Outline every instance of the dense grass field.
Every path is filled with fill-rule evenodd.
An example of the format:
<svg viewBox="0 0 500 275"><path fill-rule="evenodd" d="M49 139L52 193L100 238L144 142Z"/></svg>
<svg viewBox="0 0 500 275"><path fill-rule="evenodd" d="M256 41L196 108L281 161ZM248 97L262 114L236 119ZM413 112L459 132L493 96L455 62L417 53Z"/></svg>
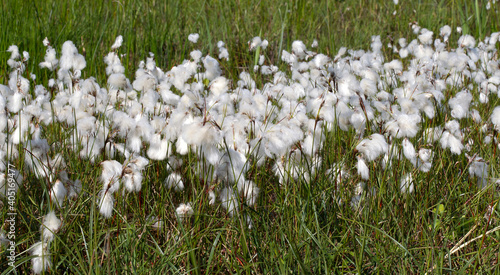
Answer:
<svg viewBox="0 0 500 275"><path fill-rule="evenodd" d="M463 72L415 71L412 56L403 59L398 51L404 48L399 39L425 41L414 28L429 29L437 40L445 24L452 28L443 50L473 56L500 27L499 4L494 1L363 1L248 1L20 1L4 0L0 5L0 85L1 116L0 173L7 183L9 163L19 172L22 182L13 201L0 194L2 240L0 264L1 274L27 274L38 271L48 274L283 274L294 273L321 274L383 274L500 273L499 183L500 165L499 131L494 119L495 107L500 105L498 85L493 78L498 67L498 43L492 45L487 70L480 61L468 63ZM109 108L125 113L130 111L129 97L141 102L138 112L149 120L174 120L175 108L149 111L145 99L149 92L132 83L145 71L153 74L148 60L153 54L156 66L165 73L195 60L194 49L202 52L198 74L206 69L207 54L218 60L221 76L227 77L230 97L239 112L246 90L253 96L280 82L276 74L293 83L301 83L296 73L323 73L328 81L321 93L309 91L291 101L285 94L263 96L266 109L261 119L245 120L249 126L241 146L249 146L239 169L229 165L233 175L220 176L220 162L209 160L210 148L222 151L218 157L236 166L239 149L226 139L212 147L207 143L187 140L186 152L179 153L182 144L171 139L168 158L153 160L150 141L140 138L136 154L118 153L132 138L117 131L120 121L109 114ZM93 76L97 85L111 93L110 69L123 74L138 93L92 113L93 121L109 128L105 130L93 128L85 135L80 128L78 103L70 103L69 119L63 120L57 110L59 92L72 90ZM359 120L341 124L342 114L335 110L331 124L321 108L315 109L314 92L319 99L334 97L341 102L342 77L340 64L355 67L364 57L385 63L401 59L402 70L376 69L379 84L371 95L369 82L345 104ZM416 134L401 135L400 130L391 131L390 116L405 108L397 89L409 81L404 72L425 76L436 87L444 74L442 97L425 95L431 107L418 116ZM266 148L266 154L257 152L267 137L258 130L260 122L279 126L282 111L296 112L304 106L305 122L298 129L305 132L279 154L275 148ZM23 107L41 95L36 85L43 85L53 117L31 116L29 121L20 120L22 111L12 111L9 86L13 71L30 80ZM225 127L207 105L218 83L206 75L191 75L187 83L202 90L191 97L182 97L180 105L201 98L205 106L195 104L186 110L203 120L200 127L191 131L197 136L208 125L218 133ZM60 59L69 39L87 62L80 74L66 83L57 71L39 67L47 52L46 37ZM300 56L296 40L303 41L313 58L317 52L329 57L329 64L297 71L288 53ZM11 207L17 212L15 227L15 270L9 265L7 237ZM82 190L59 206L53 191L58 178L68 188L80 182ZM115 176L122 185L113 197L111 212L102 213L103 185L113 188ZM97 139L103 132L105 146L91 157L81 152L91 138ZM385 154L370 157L373 147L366 150L360 145L382 135ZM126 173L135 173L138 168L142 186L130 193L125 186ZM426 128L459 137L460 151ZM60 223L51 235L43 225L52 210ZM12 67L10 45L19 46L19 71ZM464 116L454 106L460 96L470 96ZM389 112L380 111L377 98L392 96ZM433 150L429 170L422 169L424 149ZM472 74L483 69L488 94ZM109 53L115 53L123 72L106 62ZM183 181L183 189L166 183L175 173ZM267 40L269 45L251 49L254 36ZM15 128L27 121L32 129L22 137ZM464 47L460 38L464 34L475 38L474 46ZM262 65L277 66L271 75L258 72ZM225 43L229 58L219 58L221 40ZM188 93L174 85L171 92L179 97ZM40 271L33 266L43 266L41 250L50 264ZM124 38L121 47L111 48L119 34ZM44 249L35 249L33 244L47 238ZM192 33L200 34L196 44L187 39ZM246 192L247 180L252 182L253 197ZM111 174L114 159L122 166ZM181 212L178 206L189 203L191 209ZM142 168L138 155L149 159ZM298 134L292 130L278 141ZM22 61L22 51L29 52L29 59ZM380 35L381 49L375 51L377 40ZM336 57L344 46L348 53ZM93 93L96 107L99 88ZM365 161L370 174L363 174ZM296 111L285 104L296 103ZM170 134L162 128L161 138ZM478 174L476 167L487 167Z"/></svg>

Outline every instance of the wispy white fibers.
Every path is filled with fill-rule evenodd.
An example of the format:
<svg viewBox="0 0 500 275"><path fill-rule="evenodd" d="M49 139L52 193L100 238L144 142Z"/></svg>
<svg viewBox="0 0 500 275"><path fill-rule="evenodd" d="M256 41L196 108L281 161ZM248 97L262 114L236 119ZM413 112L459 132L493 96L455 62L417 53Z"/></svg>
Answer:
<svg viewBox="0 0 500 275"><path fill-rule="evenodd" d="M409 140L408 138L405 138L402 143L403 151L404 154L407 159L415 166L416 164L416 153L415 149L413 145Z"/></svg>
<svg viewBox="0 0 500 275"><path fill-rule="evenodd" d="M459 119L466 117L469 113L469 106L472 100L472 95L467 91L462 91L458 93L457 93L455 97L449 100L449 104L452 109L451 114L452 117Z"/></svg>
<svg viewBox="0 0 500 275"><path fill-rule="evenodd" d="M203 57L203 64L206 70L205 73L205 78L209 80L210 81L221 75L222 72L219 66L219 64L217 60L207 55L204 59Z"/></svg>
<svg viewBox="0 0 500 275"><path fill-rule="evenodd" d="M176 209L176 213L179 218L188 218L194 214L194 212L191 206L191 203L186 203L188 204L181 203Z"/></svg>
<svg viewBox="0 0 500 275"><path fill-rule="evenodd" d="M119 180L121 176L122 172L122 164L115 160L108 160L101 163L102 169L101 181L103 185L103 190L108 191L108 189L110 193L113 193L119 189Z"/></svg>
<svg viewBox="0 0 500 275"><path fill-rule="evenodd" d="M176 191L178 192L184 190L184 184L182 180L182 176L180 174L176 173L172 173L165 179L164 184L165 184L167 188L171 189L172 188Z"/></svg>
<svg viewBox="0 0 500 275"><path fill-rule="evenodd" d="M58 207L63 207L64 200L67 194L67 191L65 187L62 182L58 179L57 179L53 185L50 191L50 195L52 203L53 203Z"/></svg>
<svg viewBox="0 0 500 275"><path fill-rule="evenodd" d="M32 269L35 274L39 274L50 269L52 264L51 261L50 257L50 253L48 245L48 243L40 241L32 245L29 250L31 255L34 256L31 260L32 265Z"/></svg>
<svg viewBox="0 0 500 275"><path fill-rule="evenodd" d="M444 42L447 42L449 37L451 34L451 27L447 25L446 25L440 28L440 34L443 38Z"/></svg>
<svg viewBox="0 0 500 275"><path fill-rule="evenodd" d="M356 150L358 150L368 161L372 161L381 155L388 152L389 148L385 138L380 134L374 134L364 139L356 146Z"/></svg>
<svg viewBox="0 0 500 275"><path fill-rule="evenodd" d="M458 122L459 121L453 120L446 123L445 126L446 132L445 130L441 136L440 141L440 142L443 149L449 148L452 153L455 154L460 154L464 147L462 143L463 135L460 129L460 126Z"/></svg>
<svg viewBox="0 0 500 275"><path fill-rule="evenodd" d="M421 118L419 114L414 114L394 113L394 119L390 120L386 123L387 130L389 130L392 136L397 138L406 137L410 138L415 137L419 129L419 125Z"/></svg>
<svg viewBox="0 0 500 275"><path fill-rule="evenodd" d="M121 181L128 192L137 192L141 190L143 177L142 171L148 163L147 159L143 157L138 157L129 161L127 165L123 169L121 177Z"/></svg>
<svg viewBox="0 0 500 275"><path fill-rule="evenodd" d="M123 38L122 35L119 35L115 40L115 41L111 47L112 51L113 50L120 48L123 42Z"/></svg>
<svg viewBox="0 0 500 275"><path fill-rule="evenodd" d="M44 42L44 46L48 47L47 48L45 57L43 62L42 62L38 65L42 68L46 68L52 71L57 67L59 61L56 57L56 50L51 47L49 42L47 38L45 38Z"/></svg>
<svg viewBox="0 0 500 275"><path fill-rule="evenodd" d="M246 198L246 201L247 205L252 206L254 205L257 199L260 190L257 186L253 181L245 180L243 181L239 181L237 187L238 187L238 191Z"/></svg>
<svg viewBox="0 0 500 275"><path fill-rule="evenodd" d="M425 172L429 172L432 166L432 162L433 154L431 149L421 148L418 152L417 166L420 171Z"/></svg>
<svg viewBox="0 0 500 275"><path fill-rule="evenodd" d="M488 175L489 175L488 169L489 169L488 165L484 159L480 157L476 156L477 157L470 157L469 160L470 160L469 173L470 177L477 177L477 183L479 188L483 188L487 186L489 177Z"/></svg>
<svg viewBox="0 0 500 275"><path fill-rule="evenodd" d="M217 44L217 46L219 50L219 59L225 59L227 62L229 59L229 53L227 49L226 47L225 49L225 43L223 41L219 41Z"/></svg>
<svg viewBox="0 0 500 275"><path fill-rule="evenodd" d="M110 218L112 215L114 200L113 193L117 191L120 187L120 179L122 175L123 169L122 164L114 160L108 160L101 163L102 169L101 182L103 183L103 187L99 194L99 204L98 204L100 212L105 218Z"/></svg>
<svg viewBox="0 0 500 275"><path fill-rule="evenodd" d="M491 121L493 124L496 130L500 132L500 106L497 106L493 111L491 117Z"/></svg>
<svg viewBox="0 0 500 275"><path fill-rule="evenodd" d="M28 167L33 171L35 171L35 175L39 178L44 178L51 174L48 168L48 164L47 162L49 158L48 153L50 148L46 139L40 140L29 140L25 146L28 150L25 156L25 162Z"/></svg>
<svg viewBox="0 0 500 275"><path fill-rule="evenodd" d="M99 210L102 215L106 218L110 218L112 215L113 208L114 202L113 194L108 191L102 190L99 193Z"/></svg>
<svg viewBox="0 0 500 275"><path fill-rule="evenodd" d="M86 67L86 62L83 55L79 54L76 47L72 41L66 41L62 47L62 53L61 58L59 63L60 69L58 72L59 79L62 80L64 77L69 76L69 70L74 70L73 74L77 72L75 71L80 71Z"/></svg>
<svg viewBox="0 0 500 275"><path fill-rule="evenodd" d="M199 34L197 33L193 33L188 36L188 40L193 43L197 43L197 42L199 38Z"/></svg>
<svg viewBox="0 0 500 275"><path fill-rule="evenodd" d="M364 180L368 180L369 178L369 169L364 160L360 157L358 157L357 166L358 175Z"/></svg>
<svg viewBox="0 0 500 275"><path fill-rule="evenodd" d="M252 40L248 41L249 49L250 51L254 51L255 50L259 47L260 47L262 43L262 39L259 37L254 37Z"/></svg>
<svg viewBox="0 0 500 275"><path fill-rule="evenodd" d="M60 219L56 216L54 211L50 211L47 215L43 217L43 221L41 227L42 237L41 237L43 242L48 243L54 240L54 234L58 231L62 224Z"/></svg>
<svg viewBox="0 0 500 275"><path fill-rule="evenodd" d="M400 189L402 193L413 193L414 189L413 177L412 177L411 173L407 173L401 180L400 185Z"/></svg>
<svg viewBox="0 0 500 275"><path fill-rule="evenodd" d="M242 153L229 148L225 154L220 158L216 167L216 176L220 179L225 180L231 183L238 183L238 188L241 193L240 183L241 185L245 181L244 177L246 172L248 168L247 159Z"/></svg>

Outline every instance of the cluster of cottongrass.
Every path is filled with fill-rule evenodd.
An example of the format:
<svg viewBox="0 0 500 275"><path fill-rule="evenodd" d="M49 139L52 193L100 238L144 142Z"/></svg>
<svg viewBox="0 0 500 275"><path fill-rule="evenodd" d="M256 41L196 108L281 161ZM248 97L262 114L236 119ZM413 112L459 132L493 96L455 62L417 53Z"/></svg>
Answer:
<svg viewBox="0 0 500 275"><path fill-rule="evenodd" d="M366 183L374 173L370 168L390 169L394 162L408 160L414 168L404 171L399 190L404 193L412 193L415 189L413 178L419 173L429 173L436 150L447 150L456 155L466 154L469 159L469 174L476 179L480 189L492 183L488 163L470 146L476 142L498 146L498 133L500 129L500 105L484 118L478 110L488 105L491 95L499 96L500 75L497 48L499 33L495 33L480 42L470 35L461 35L456 48L451 48L448 39L452 30L445 25L438 34L414 24L413 29L418 38L411 41L402 38L384 49L379 36L372 36L371 51L342 49L333 57L311 51L302 41L293 41L291 51L283 51L281 55L287 69L281 71L276 64L268 64L264 54L268 41L257 36L249 41L249 50L255 53L257 62L250 71L242 71L236 81L225 78L219 62L230 58L223 41L217 43L219 60L196 50L191 51L190 58L166 71L157 67L153 54L139 64L133 81L126 77L120 49L123 40L120 35L105 58L107 81L102 83L92 77L81 78L87 62L71 41L65 42L58 54L46 38L43 43L47 48L45 59L39 66L53 72L55 76L47 85L31 85L37 78L26 71L30 54L20 52L17 46L9 46L11 70L8 83L0 86L0 184L4 195L5 164L22 156L30 171L50 188L50 210L41 223L41 241L31 247L33 271L39 273L50 268L50 245L56 232L65 225L56 217L55 211L65 211L66 201L78 196L87 183L68 177L66 161L56 147L61 144L81 158L101 165L100 190L95 196L96 205L103 218L113 218L116 192L133 193L141 191L146 167L156 162L164 163L167 173L163 187L174 192L184 192L185 175L179 172L183 166L190 165L201 185L193 188L204 189L210 205L221 205L230 216L240 215L242 202L251 207L257 203L260 187L247 177L249 171L270 162L280 185L284 186L295 180L311 181L319 171L326 171L337 188L348 177L357 177L350 204L357 210L365 192L376 193L375 189L366 190ZM356 148L357 163L353 168L337 162L325 169L321 154L328 133L333 131L355 131L358 140ZM476 141L469 139L461 121L471 117L482 133L484 140ZM67 140L53 141L44 136L43 128L51 125L57 125L67 132ZM179 222L195 214L190 201L177 206L176 212ZM438 116L447 117L442 124L426 128L422 121ZM392 51L399 59L385 60L383 50ZM199 35L193 33L188 39L194 44L198 43ZM270 81L256 85L255 78L261 76ZM194 162L184 163L184 155L194 155ZM252 227L251 216L246 216L247 226ZM26 149L25 155L18 151L20 144ZM370 162L380 162L380 166L372 166Z"/></svg>

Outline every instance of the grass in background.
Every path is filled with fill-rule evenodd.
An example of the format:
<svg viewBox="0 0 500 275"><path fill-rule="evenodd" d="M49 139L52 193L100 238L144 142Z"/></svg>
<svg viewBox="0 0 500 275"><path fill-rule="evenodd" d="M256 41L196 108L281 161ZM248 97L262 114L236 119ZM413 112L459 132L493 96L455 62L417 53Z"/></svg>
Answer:
<svg viewBox="0 0 500 275"><path fill-rule="evenodd" d="M384 170L376 163L371 163L372 177L367 183L369 188L377 186L378 194L364 195L364 209L355 212L350 206L354 187L359 180L354 169L350 171L351 177L337 187L325 173L320 173L309 185L302 179L281 188L270 163L251 171L247 178L256 182L261 191L256 208L244 207L242 212L253 217L254 229L248 231L244 214L230 219L224 210L210 207L199 182L191 176L193 167L186 165L181 173L186 179L186 191L178 194L164 190L162 181L167 175L166 162L151 162L144 174L144 184L141 193L116 196L115 218L103 220L96 209L94 196L99 190L100 165L83 161L67 149L62 154L67 163L71 179L81 179L84 187L83 195L68 204L61 231L57 234L51 250L54 271L59 274L185 273L204 274L223 273L270 274L293 273L329 274L336 273L423 273L435 267L434 272L498 272L498 232L472 243L451 256L447 256L462 237L471 231L470 239L482 235L497 224L488 225L483 217L488 205L496 206L498 201L494 188L479 192L474 179L468 179L468 160L463 156L455 156L448 151L436 150L432 171L415 177L415 192L409 196L399 193L399 181L412 166L408 161L398 163L393 170ZM248 52L247 41L258 34L271 42L265 54L270 63L283 65L279 59L282 48L288 50L293 40L302 40L309 46L315 38L319 43L318 51L333 56L340 47L368 49L372 35L381 35L384 45L401 37L414 39L409 23L414 22L437 33L442 25L458 26L478 39L499 30L497 9L486 10L484 1L407 1L395 6L392 1L250 1L95 1L19 1L5 0L0 5L0 83L7 83L9 69L6 62L10 54L6 50L12 43L31 54L28 71L37 74L36 82L46 84L52 76L38 68L46 49L41 42L46 36L58 50L66 40L72 40L86 56L87 64L83 77L95 76L101 86L106 82L103 59L117 35L124 35L124 45L119 51L126 54L124 61L127 76L131 78L140 61L153 52L158 65L166 70L188 57L190 51L197 48L216 57L216 41L225 41L231 60L221 62L225 76L236 79L240 70L252 71L254 56ZM40 217L48 210L48 187L27 173L17 199L18 219L17 252L24 251L39 238ZM347 167L355 167L356 159L354 149L358 141L354 131L346 132L334 128L323 150L323 172L335 163L342 163ZM499 160L492 147L475 142L472 149L490 162L491 176L498 177ZM184 223L177 222L174 212L179 203L191 201L196 215ZM46 129L42 135L50 141L64 140L64 132L54 126ZM18 256L19 274L28 273L31 266L26 253ZM159 230L153 229L147 219L153 213L165 223ZM192 45L187 39L188 33L200 33L198 44ZM483 139L478 128L467 132L476 142ZM490 106L499 105L498 98L490 97ZM0 270L9 270L2 256ZM486 108L480 111L483 118L492 111ZM454 44L458 37L455 32L449 39ZM55 142L53 150L66 147ZM22 169L22 162L14 164ZM388 58L396 58L390 52Z"/></svg>

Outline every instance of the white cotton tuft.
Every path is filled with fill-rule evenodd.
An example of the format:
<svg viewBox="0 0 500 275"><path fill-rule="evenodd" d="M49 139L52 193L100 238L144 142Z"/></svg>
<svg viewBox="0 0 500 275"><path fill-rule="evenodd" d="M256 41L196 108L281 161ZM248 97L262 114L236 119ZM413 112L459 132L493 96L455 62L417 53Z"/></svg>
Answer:
<svg viewBox="0 0 500 275"><path fill-rule="evenodd" d="M401 72L403 69L403 65L401 61L397 59L396 59L384 64L384 69L387 71L392 71L392 70L396 72Z"/></svg>
<svg viewBox="0 0 500 275"><path fill-rule="evenodd" d="M220 47L219 50L219 59L225 59L227 62L229 59L229 54L228 50L224 47Z"/></svg>
<svg viewBox="0 0 500 275"><path fill-rule="evenodd" d="M150 146L148 149L147 154L150 159L155 160L163 160L168 157L168 155L170 152L171 143L166 139L162 139L160 134L154 134L150 141Z"/></svg>
<svg viewBox="0 0 500 275"><path fill-rule="evenodd" d="M367 180L369 179L369 169L364 160L360 157L358 157L357 166L358 175L360 175L362 179Z"/></svg>
<svg viewBox="0 0 500 275"><path fill-rule="evenodd" d="M129 82L125 75L122 73L112 73L108 78L108 84L113 88L120 89L124 89L128 86Z"/></svg>
<svg viewBox="0 0 500 275"><path fill-rule="evenodd" d="M119 35L115 40L114 44L111 47L112 51L113 50L120 48L123 42L123 38L122 35Z"/></svg>
<svg viewBox="0 0 500 275"><path fill-rule="evenodd" d="M60 61L60 69L63 71L67 71L71 69L76 70L81 70L85 68L86 64L84 57L78 53L78 51L76 47L72 41L67 41L63 44L62 49L62 55Z"/></svg>
<svg viewBox="0 0 500 275"><path fill-rule="evenodd" d="M183 190L184 190L184 183L183 183L181 175L176 173L172 173L165 179L164 183L168 189L170 189L174 188L174 191L179 192Z"/></svg>
<svg viewBox="0 0 500 275"><path fill-rule="evenodd" d="M229 80L224 77L220 76L211 81L209 89L212 93L217 96L222 95L220 94L226 93L229 89Z"/></svg>
<svg viewBox="0 0 500 275"><path fill-rule="evenodd" d="M419 150L418 155L418 159L417 166L420 171L425 172L429 172L432 166L432 162L433 154L431 149L427 149L423 148Z"/></svg>
<svg viewBox="0 0 500 275"><path fill-rule="evenodd" d="M252 206L254 205L257 199L260 190L253 181L245 180L241 180L243 181L239 181L237 186L240 193L242 193L246 200L247 205Z"/></svg>
<svg viewBox="0 0 500 275"><path fill-rule="evenodd" d="M401 181L400 184L400 189L402 193L413 193L414 189L413 177L412 176L409 172Z"/></svg>
<svg viewBox="0 0 500 275"><path fill-rule="evenodd" d="M418 37L418 38L422 44L428 45L432 43L433 39L433 32L425 28L421 30L421 34Z"/></svg>
<svg viewBox="0 0 500 275"><path fill-rule="evenodd" d="M383 135L379 134L374 134L364 139L356 146L356 150L363 154L363 155L368 161L372 161L381 155L388 152L388 145Z"/></svg>
<svg viewBox="0 0 500 275"><path fill-rule="evenodd" d="M455 118L459 119L463 118L467 116L469 112L469 107L472 100L472 94L467 91L462 91L458 93L457 93L455 97L449 100L449 104L452 109L451 112L451 116Z"/></svg>
<svg viewBox="0 0 500 275"><path fill-rule="evenodd" d="M21 93L17 92L13 93L8 99L8 102L7 107L10 112L15 113L19 112L22 108L23 106L23 97Z"/></svg>
<svg viewBox="0 0 500 275"><path fill-rule="evenodd" d="M54 211L51 211L43 218L43 222L41 226L42 237L42 241L47 243L53 241L54 237L54 233L58 231L62 224L60 219L56 216Z"/></svg>
<svg viewBox="0 0 500 275"><path fill-rule="evenodd" d="M460 139L459 139L449 132L445 131L442 135L440 139L440 142L443 149L449 148L452 153L457 155L461 154L461 150L463 149L463 146Z"/></svg>
<svg viewBox="0 0 500 275"><path fill-rule="evenodd" d="M446 25L440 28L440 35L444 38L444 42L447 42L448 40L448 38L451 34L451 27L447 25Z"/></svg>
<svg viewBox="0 0 500 275"><path fill-rule="evenodd" d="M415 166L416 164L416 153L415 149L413 145L409 140L408 138L405 138L402 143L403 151L404 154L407 159Z"/></svg>
<svg viewBox="0 0 500 275"><path fill-rule="evenodd" d="M306 45L301 41L297 40L292 43L292 53L296 55L299 59L303 59L307 56Z"/></svg>
<svg viewBox="0 0 500 275"><path fill-rule="evenodd" d="M191 58L196 62L199 62L202 56L202 52L199 50L195 50L190 53Z"/></svg>
<svg viewBox="0 0 500 275"><path fill-rule="evenodd" d="M397 138L406 137L410 138L415 137L419 129L419 125L421 118L418 114L395 114L395 119L388 121L386 124L387 129L389 130L392 136Z"/></svg>
<svg viewBox="0 0 500 275"><path fill-rule="evenodd" d="M478 181L478 186L479 188L483 188L487 186L489 174L488 170L489 168L488 164L480 157L474 157L471 162L469 168L469 173L470 177L477 177Z"/></svg>
<svg viewBox="0 0 500 275"><path fill-rule="evenodd" d="M219 64L217 60L207 55L204 59L203 57L203 64L206 70L205 74L205 78L209 80L210 81L216 78L221 75L222 72L219 66Z"/></svg>
<svg viewBox="0 0 500 275"><path fill-rule="evenodd" d="M319 44L317 40L315 39L314 38L312 45L311 43L311 48L317 48Z"/></svg>
<svg viewBox="0 0 500 275"><path fill-rule="evenodd" d="M216 200L216 196L213 190L210 190L208 196L209 194L209 205L213 205L214 204Z"/></svg>
<svg viewBox="0 0 500 275"><path fill-rule="evenodd" d="M130 192L139 192L142 186L142 178L143 178L141 173L138 169L134 169L135 165L131 164L130 164L125 168L123 170L123 174L121 178L121 181L125 188Z"/></svg>
<svg viewBox="0 0 500 275"><path fill-rule="evenodd" d="M50 193L51 200L56 206L60 208L63 206L64 200L67 194L67 191L62 182L58 179L52 186Z"/></svg>
<svg viewBox="0 0 500 275"><path fill-rule="evenodd" d="M187 218L191 217L194 213L190 203L185 204L183 203L182 202L176 210L176 213L179 218Z"/></svg>
<svg viewBox="0 0 500 275"><path fill-rule="evenodd" d="M255 50L259 47L261 46L262 42L261 38L259 37L255 37L250 41L248 41L249 49L250 51L254 51Z"/></svg>
<svg viewBox="0 0 500 275"><path fill-rule="evenodd" d="M50 269L51 265L50 254L50 252L48 248L48 243L47 243L40 241L31 246L29 250L31 255L34 256L31 260L33 273L38 274L39 274Z"/></svg>
<svg viewBox="0 0 500 275"><path fill-rule="evenodd" d="M500 132L500 106L497 106L493 111L491 117L491 121L494 126L496 130Z"/></svg>
<svg viewBox="0 0 500 275"><path fill-rule="evenodd" d="M42 68L47 68L52 71L56 68L59 61L56 57L56 50L51 47L50 47L46 50L46 54L43 62L42 62L38 65Z"/></svg>
<svg viewBox="0 0 500 275"><path fill-rule="evenodd" d="M112 216L114 200L112 193L101 190L100 193L99 208L100 213L106 218L110 218Z"/></svg>
<svg viewBox="0 0 500 275"><path fill-rule="evenodd" d="M10 59L13 60L18 59L20 56L18 47L16 45L12 45L8 48L7 52L11 52L11 56Z"/></svg>
<svg viewBox="0 0 500 275"><path fill-rule="evenodd" d="M189 34L188 39L189 41L193 43L197 43L197 42L199 38L199 34L197 33L191 33L193 34Z"/></svg>
<svg viewBox="0 0 500 275"><path fill-rule="evenodd" d="M476 42L473 36L469 35L464 35L459 38L458 43L460 47L468 48L472 48L475 46ZM457 29L458 31L458 28Z"/></svg>
<svg viewBox="0 0 500 275"><path fill-rule="evenodd" d="M118 180L121 176L122 172L122 165L118 162L114 160L108 160L102 162L101 165L103 169L102 175L101 176L101 180L103 184L103 190L109 190L110 193L113 193L119 189L119 185Z"/></svg>
<svg viewBox="0 0 500 275"><path fill-rule="evenodd" d="M50 45L50 43L47 37L45 37L43 41L43 45L46 47Z"/></svg>

